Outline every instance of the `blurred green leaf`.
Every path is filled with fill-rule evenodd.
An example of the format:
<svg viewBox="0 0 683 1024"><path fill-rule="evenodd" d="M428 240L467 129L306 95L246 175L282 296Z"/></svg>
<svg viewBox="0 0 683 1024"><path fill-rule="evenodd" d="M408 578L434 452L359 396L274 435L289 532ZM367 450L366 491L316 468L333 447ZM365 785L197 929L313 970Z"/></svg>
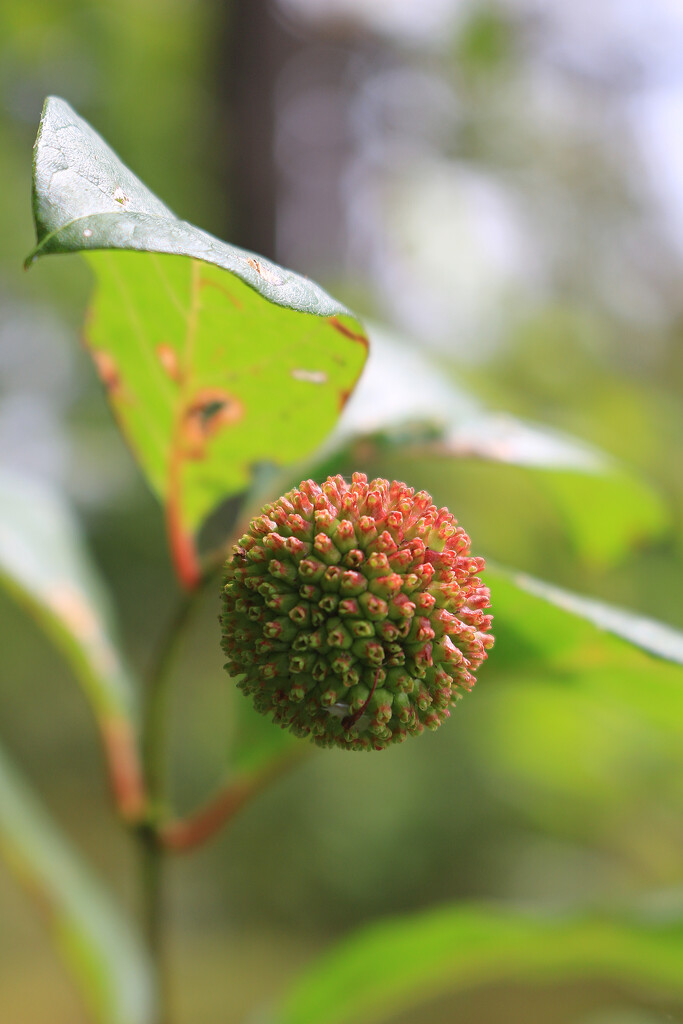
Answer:
<svg viewBox="0 0 683 1024"><path fill-rule="evenodd" d="M86 251L99 283L86 325L86 339L119 424L153 488L166 507L168 529L175 565L186 586L196 584L200 575L194 538L208 515L227 498L248 488L262 461L285 464L310 453L332 428L360 373L366 357L367 340L358 321L314 283L250 253L228 245L176 217L122 163L96 132L61 99L47 99L35 148L34 211L38 243L28 262L41 254Z"/></svg>
<svg viewBox="0 0 683 1024"><path fill-rule="evenodd" d="M458 71L467 75L480 74L486 75L488 84L493 74L509 65L514 53L515 41L512 24L503 11L494 6L483 5L475 8L466 15L455 40L455 57Z"/></svg>
<svg viewBox="0 0 683 1024"><path fill-rule="evenodd" d="M662 533L669 521L663 501L647 483L626 470L617 460L580 440L541 425L528 423L506 413L494 412L448 379L441 369L385 331L371 327L371 350L365 371L314 471L319 477L321 468L337 471L340 461L351 464L400 451L401 457L423 459L438 456L506 464L530 471L537 485L551 498L576 552L585 564L603 566L620 561L633 546Z"/></svg>
<svg viewBox="0 0 683 1024"><path fill-rule="evenodd" d="M485 574L486 582L491 588L496 638L495 657L499 664L519 669L529 678L533 673L550 680L554 675L565 684L570 680L585 689L613 697L624 706L636 710L640 718L667 733L683 739L683 672L680 666L680 634L674 629L633 614L575 595L520 574L509 574L488 566Z"/></svg>
<svg viewBox="0 0 683 1024"><path fill-rule="evenodd" d="M485 578L491 588L496 644L482 674L472 715L483 715L477 757L480 773L502 801L520 808L544 829L581 837L602 847L627 846L629 858L637 859L637 820L648 820L655 792L660 806L679 806L682 793L681 770L683 766L683 676L680 633L664 625L521 575L487 567ZM662 843L676 847L680 841L665 822Z"/></svg>
<svg viewBox="0 0 683 1024"><path fill-rule="evenodd" d="M118 908L79 858L78 854L58 831L9 763L0 748L0 852L48 918L55 943L75 978L89 1008L101 1024L150 1024L154 1019L155 998L147 956L142 943Z"/></svg>
<svg viewBox="0 0 683 1024"><path fill-rule="evenodd" d="M586 565L602 568L619 563L634 548L664 533L669 524L669 516L661 497L642 479L615 462L605 476L587 476L574 473L544 473L539 481L561 513L567 533L575 549Z"/></svg>
<svg viewBox="0 0 683 1024"><path fill-rule="evenodd" d="M587 620L599 629L609 632L662 659L683 665L683 633L665 624L603 602L567 591L563 589L520 573L510 572L509 578L515 586L554 605L573 616ZM490 569L487 576L496 575L500 570Z"/></svg>
<svg viewBox="0 0 683 1024"><path fill-rule="evenodd" d="M510 415L491 411L477 398L454 383L443 369L425 357L424 353L373 324L370 331L371 349L365 370L329 441L329 447L334 448L368 437L402 445L408 444L447 456L468 457L535 468L573 470L594 474L609 472L612 459L586 443L549 428L526 423Z"/></svg>
<svg viewBox="0 0 683 1024"><path fill-rule="evenodd" d="M54 640L69 660L95 714L106 755L111 787L120 811L125 817L133 817L141 811L142 792L136 740L138 709L135 685L113 639L107 594L90 560L72 513L61 497L44 484L2 471L0 475L0 582L32 615L41 628Z"/></svg>
<svg viewBox="0 0 683 1024"><path fill-rule="evenodd" d="M58 494L45 485L4 471L0 475L0 583L24 605L67 655L98 717L130 719L135 713L135 689L112 637L107 596L80 537L78 526L70 510Z"/></svg>
<svg viewBox="0 0 683 1024"><path fill-rule="evenodd" d="M444 994L500 982L554 982L569 978L603 979L683 1001L683 975L680 970L683 927L679 919L672 923L637 917L538 915L480 906L463 906L436 910L411 917L390 919L362 930L325 956L303 975L285 1000L277 1019L278 1024L341 1024L358 1021L369 1024L390 1020L395 1013Z"/></svg>

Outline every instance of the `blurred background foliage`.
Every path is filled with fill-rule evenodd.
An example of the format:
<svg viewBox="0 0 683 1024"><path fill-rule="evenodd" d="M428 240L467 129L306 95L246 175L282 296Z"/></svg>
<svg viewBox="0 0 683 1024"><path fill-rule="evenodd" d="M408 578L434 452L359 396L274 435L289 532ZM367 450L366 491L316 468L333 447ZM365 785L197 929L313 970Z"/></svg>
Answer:
<svg viewBox="0 0 683 1024"><path fill-rule="evenodd" d="M90 283L84 260L46 260L28 276L20 268L32 242L29 176L32 144L44 95L62 95L107 138L128 165L181 217L316 278L360 314L382 321L439 364L441 374L496 409L556 427L603 448L629 470L623 491L607 492L580 474L430 457L379 444L356 451L354 468L405 480L449 505L470 533L477 553L681 627L683 468L681 386L683 222L683 15L675 0L547 0L300 0L166 1L6 0L0 11L0 449L2 464L52 481L77 504L97 561L111 587L131 663L143 668L176 599L160 514L110 418L89 361L77 342ZM378 756L317 755L260 797L213 846L172 866L170 937L178 1020L242 1020L258 1001L276 997L319 948L376 915L422 909L454 899L503 899L551 907L619 903L650 889L676 890L682 883L681 750L664 725L619 692L667 694L664 668L650 661L603 666L586 639L571 637L529 597L526 630L514 632L502 617L497 648L474 691L442 731ZM3 742L126 907L135 897L131 849L113 821L89 714L61 659L27 616L0 593L0 715ZM452 1019L569 1024L640 1024L683 1019L656 991L546 978L541 985L500 984L432 1001L397 1018L405 1024ZM217 597L207 591L177 669L174 722L177 802L190 807L218 782L235 729L236 697L226 685L217 640ZM31 909L3 869L0 873L0 1010L3 1021L73 1023L83 1014ZM627 508L632 526L614 528Z"/></svg>

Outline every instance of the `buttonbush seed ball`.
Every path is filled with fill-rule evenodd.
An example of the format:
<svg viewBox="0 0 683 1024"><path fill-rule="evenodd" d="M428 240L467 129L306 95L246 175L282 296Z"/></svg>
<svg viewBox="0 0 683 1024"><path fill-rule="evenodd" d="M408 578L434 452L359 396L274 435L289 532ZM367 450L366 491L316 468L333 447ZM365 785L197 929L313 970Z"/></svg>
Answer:
<svg viewBox="0 0 683 1024"><path fill-rule="evenodd" d="M485 560L470 555L470 539L446 508L437 509L427 491L416 492L403 483L377 479L369 483L365 474L355 473L350 484L341 476L330 477L320 485L310 479L264 508L234 548L225 568L222 615L222 646L228 660L225 667L257 709L282 727L321 746L358 750L381 749L444 723L456 701L473 687L476 672L492 644L489 589L479 579Z"/></svg>

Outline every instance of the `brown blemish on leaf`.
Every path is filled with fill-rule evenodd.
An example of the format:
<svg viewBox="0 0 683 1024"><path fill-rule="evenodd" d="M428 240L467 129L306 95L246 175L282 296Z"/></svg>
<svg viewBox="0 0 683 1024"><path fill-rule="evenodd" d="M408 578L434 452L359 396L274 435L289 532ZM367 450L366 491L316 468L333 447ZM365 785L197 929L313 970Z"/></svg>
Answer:
<svg viewBox="0 0 683 1024"><path fill-rule="evenodd" d="M331 317L327 322L336 330L343 335L351 340L361 343L367 351L369 347L368 338L363 334L354 332L340 321L337 317Z"/></svg>
<svg viewBox="0 0 683 1024"><path fill-rule="evenodd" d="M341 390L339 393L339 411L341 412L344 408L350 397L352 392L349 390Z"/></svg>
<svg viewBox="0 0 683 1024"><path fill-rule="evenodd" d="M280 276L275 273L271 268L263 264L257 258L248 257L246 261L258 274L271 284L278 286L282 284L283 282Z"/></svg>
<svg viewBox="0 0 683 1024"><path fill-rule="evenodd" d="M204 457L206 443L222 429L237 422L244 417L244 409L242 403L236 397L221 389L207 388L197 393L185 409L182 422L182 435L186 446L186 457L199 460Z"/></svg>
<svg viewBox="0 0 683 1024"><path fill-rule="evenodd" d="M162 368L169 378L178 383L181 379L182 375L178 360L177 352L168 343L160 343L156 349L156 353Z"/></svg>
<svg viewBox="0 0 683 1024"><path fill-rule="evenodd" d="M130 822L138 821L144 813L146 802L141 768L135 738L130 722L124 719L111 716L100 722L109 773L110 784L116 805L125 819Z"/></svg>
<svg viewBox="0 0 683 1024"><path fill-rule="evenodd" d="M95 363L97 372L108 394L112 397L120 396L121 392L121 379L117 364L111 354L104 350L92 350L92 357Z"/></svg>

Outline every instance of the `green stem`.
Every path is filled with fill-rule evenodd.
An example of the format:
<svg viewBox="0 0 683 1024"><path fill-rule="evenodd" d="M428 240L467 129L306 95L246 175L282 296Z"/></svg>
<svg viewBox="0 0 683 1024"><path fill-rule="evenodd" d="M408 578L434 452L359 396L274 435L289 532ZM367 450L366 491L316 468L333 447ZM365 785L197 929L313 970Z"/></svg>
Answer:
<svg viewBox="0 0 683 1024"><path fill-rule="evenodd" d="M160 641L148 675L143 712L142 745L143 766L152 816L157 821L163 812L163 804L166 798L166 752L168 733L166 726L170 687L171 670L181 643L190 613L195 604L197 591L182 594L176 611Z"/></svg>
<svg viewBox="0 0 683 1024"><path fill-rule="evenodd" d="M164 852L158 829L164 813L167 796L167 774L168 708L170 692L171 672L197 593L183 594L177 609L160 642L149 673L144 698L142 730L142 761L148 801L147 819L137 829L140 853L143 902L143 925L156 977L156 986L158 994L158 1011L153 1024L168 1024L168 1003L164 972L164 935L163 890Z"/></svg>
<svg viewBox="0 0 683 1024"><path fill-rule="evenodd" d="M161 965L163 949L162 936L162 910L161 891L163 859L163 851L155 829L144 825L139 831L143 901L143 921L145 936L150 954L158 976L156 981L161 982ZM164 986L159 985L160 990Z"/></svg>

